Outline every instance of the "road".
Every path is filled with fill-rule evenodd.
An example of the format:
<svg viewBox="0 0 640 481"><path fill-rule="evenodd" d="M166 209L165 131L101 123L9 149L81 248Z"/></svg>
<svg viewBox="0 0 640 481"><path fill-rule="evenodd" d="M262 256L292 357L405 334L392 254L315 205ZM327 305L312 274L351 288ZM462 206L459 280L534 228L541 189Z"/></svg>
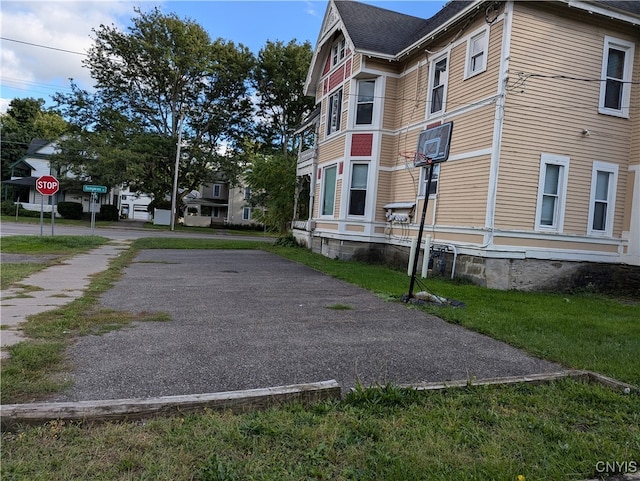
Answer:
<svg viewBox="0 0 640 481"><path fill-rule="evenodd" d="M160 230L144 228L141 221L121 221L110 227L94 228L94 235L100 236L115 240L134 240L139 238L156 237L195 238L201 237L246 240L263 240L269 242L274 240L270 237L264 237L258 233L254 236L236 236L217 230L209 230L203 229L203 233L193 232L172 232L168 230ZM0 237L19 235L40 235L40 223L23 223L7 221L3 221L0 227ZM54 224L54 235L92 235L89 223L86 227L78 226L71 226L60 224ZM46 219L42 235L51 236L51 228L50 219Z"/></svg>

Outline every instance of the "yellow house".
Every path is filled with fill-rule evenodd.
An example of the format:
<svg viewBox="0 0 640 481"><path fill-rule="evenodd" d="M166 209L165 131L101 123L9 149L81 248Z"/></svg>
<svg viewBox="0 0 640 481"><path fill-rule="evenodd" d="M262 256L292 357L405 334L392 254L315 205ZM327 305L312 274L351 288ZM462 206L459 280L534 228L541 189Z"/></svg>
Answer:
<svg viewBox="0 0 640 481"><path fill-rule="evenodd" d="M313 250L332 257L405 260L418 231L425 196L427 167L414 166L419 134L432 126L453 122L449 159L435 166L423 236L430 239L433 248L447 253L448 271L494 288L535 289L597 265L640 266L640 1L452 1L430 19L417 18L353 1L329 1L307 78L306 93L316 97L319 110L301 130L313 133L312 147L299 153L298 177L309 185L309 218L293 220L294 235Z"/></svg>

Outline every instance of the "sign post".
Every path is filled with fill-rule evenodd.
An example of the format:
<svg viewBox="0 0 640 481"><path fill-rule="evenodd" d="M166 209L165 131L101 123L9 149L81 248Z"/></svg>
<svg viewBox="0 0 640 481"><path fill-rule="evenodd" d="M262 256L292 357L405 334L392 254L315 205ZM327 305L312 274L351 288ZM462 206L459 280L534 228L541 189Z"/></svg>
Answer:
<svg viewBox="0 0 640 481"><path fill-rule="evenodd" d="M43 175L37 179L35 185L36 189L41 195L40 229L40 235L43 236L43 221L44 217L43 213L44 207L44 196L52 196L58 192L59 188L59 183L57 179L50 175ZM54 203L52 202L51 206L52 210L51 214L52 236L54 233Z"/></svg>
<svg viewBox="0 0 640 481"><path fill-rule="evenodd" d="M91 206L91 235L94 235L95 225L95 203L98 193L107 193L107 186L93 185L84 184L83 187L83 191L86 192L91 193L91 198L90 202Z"/></svg>

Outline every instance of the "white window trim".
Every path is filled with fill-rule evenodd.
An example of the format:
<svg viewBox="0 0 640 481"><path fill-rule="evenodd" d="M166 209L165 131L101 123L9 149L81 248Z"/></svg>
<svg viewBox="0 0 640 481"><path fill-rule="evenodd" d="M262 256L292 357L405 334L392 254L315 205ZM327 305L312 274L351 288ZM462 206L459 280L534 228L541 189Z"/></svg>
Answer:
<svg viewBox="0 0 640 481"><path fill-rule="evenodd" d="M343 86L331 92L327 97L326 124L326 136L328 137L336 134L342 131L342 123L343 117L345 112L343 107L344 101L344 97ZM331 129L332 117L332 105L334 96L338 96L338 100L339 116L335 131Z"/></svg>
<svg viewBox="0 0 640 481"><path fill-rule="evenodd" d="M371 191L370 185L371 175L371 161L355 161L350 163L350 173L349 180L347 184L347 196L346 215L351 218L362 219L368 215L368 208L370 200L368 195ZM353 174L354 166L358 165L367 165L367 184L364 189L365 193L365 205L363 214L350 214L349 212L351 209L351 195L353 178Z"/></svg>
<svg viewBox="0 0 640 481"><path fill-rule="evenodd" d="M214 198L218 198L221 196L222 188L221 184L214 184L212 190L213 199Z"/></svg>
<svg viewBox="0 0 640 481"><path fill-rule="evenodd" d="M326 219L335 217L336 209L337 190L339 174L338 168L338 164L333 164L322 167L321 191L320 202L318 208L318 214L319 218L324 218ZM330 214L323 214L325 197L326 185L326 170L331 168L335 168L336 170L334 191L333 208L333 212Z"/></svg>
<svg viewBox="0 0 640 481"><path fill-rule="evenodd" d="M613 231L617 190L618 173L619 165L608 162L594 161L592 169L592 174L591 187L589 201L589 209L587 229L587 235L591 236L608 237L612 237ZM609 185L608 193L605 231L593 230L593 218L595 207L595 199L597 176L597 171L604 171L612 174Z"/></svg>
<svg viewBox="0 0 640 481"><path fill-rule="evenodd" d="M541 154L539 173L538 190L535 219L535 230L542 232L552 232L563 233L564 221L567 188L568 184L570 157L546 153ZM563 168L561 174L558 184L558 194L557 217L555 226L542 225L540 222L542 213L542 208L544 192L544 186L547 164L559 165Z"/></svg>
<svg viewBox="0 0 640 481"><path fill-rule="evenodd" d="M429 66L429 76L427 94L426 117L427 119L437 117L441 117L446 112L447 106L447 93L449 80L448 78L450 70L450 61L449 50L447 52L431 60ZM431 104L433 85L435 77L435 65L443 59L446 59L447 66L446 71L446 76L443 87L442 105L442 109L435 112L431 112Z"/></svg>
<svg viewBox="0 0 640 481"><path fill-rule="evenodd" d="M331 66L334 67L340 64L346 57L347 46L346 45L346 38L341 37L332 44L331 51Z"/></svg>
<svg viewBox="0 0 640 481"><path fill-rule="evenodd" d="M355 91L356 93L353 111L353 115L351 117L353 120L353 128L358 129L370 129L377 124L377 113L379 109L376 94L379 87L379 83L377 78L360 78L355 80ZM374 82L374 93L372 102L372 119L370 124L356 124L357 119L358 107L360 104L359 100L360 96L360 86L361 82ZM354 86L352 83L352 90Z"/></svg>
<svg viewBox="0 0 640 481"><path fill-rule="evenodd" d="M487 67L489 37L489 28L486 27L473 32L467 41L466 57L465 62L465 70L464 79L472 77L486 71ZM483 35L482 41L483 45L483 59L481 67L474 71L471 71L471 66L472 48L474 40Z"/></svg>
<svg viewBox="0 0 640 481"><path fill-rule="evenodd" d="M421 168L420 177L419 197L423 197L425 196L428 180L428 173L429 167L425 166ZM435 181L436 183L435 193L429 194L429 199L437 198L439 186L441 170L441 163L434 163L434 172L432 178L432 186Z"/></svg>
<svg viewBox="0 0 640 481"><path fill-rule="evenodd" d="M243 207L242 214L242 220L251 220L251 207ZM246 211L247 215L245 217L245 213Z"/></svg>
<svg viewBox="0 0 640 481"><path fill-rule="evenodd" d="M599 107L598 113L626 118L629 118L631 86L635 45L635 43L609 36L605 36L604 41L604 46L602 58L601 84L600 88ZM625 51L625 62L623 76L622 94L621 109L612 109L604 107L606 89L606 85L608 58L609 49L613 47Z"/></svg>

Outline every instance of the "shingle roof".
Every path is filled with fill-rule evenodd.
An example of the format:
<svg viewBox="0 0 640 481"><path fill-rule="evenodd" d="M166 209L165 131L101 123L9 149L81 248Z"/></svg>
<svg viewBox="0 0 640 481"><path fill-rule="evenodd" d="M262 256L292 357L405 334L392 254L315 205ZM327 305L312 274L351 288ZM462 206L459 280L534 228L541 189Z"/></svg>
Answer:
<svg viewBox="0 0 640 481"><path fill-rule="evenodd" d="M593 3L598 5L623 11L636 15L640 15L640 2L636 0L597 0L593 2Z"/></svg>
<svg viewBox="0 0 640 481"><path fill-rule="evenodd" d="M475 1L472 0L451 0L437 13L429 19L425 19L396 12L351 0L336 0L335 4L337 9L356 50L394 56L444 24ZM592 0L594 5L626 12L635 15L640 15L640 0Z"/></svg>
<svg viewBox="0 0 640 481"><path fill-rule="evenodd" d="M394 55L400 52L443 23L465 8L472 0L449 1L436 15L428 19L420 18L349 0L339 0L334 3L356 49L390 55Z"/></svg>
<svg viewBox="0 0 640 481"><path fill-rule="evenodd" d="M27 154L25 155L30 155L35 154L38 150L47 145L52 142L51 141L43 139L39 139L35 138L36 139L32 139L28 147Z"/></svg>

